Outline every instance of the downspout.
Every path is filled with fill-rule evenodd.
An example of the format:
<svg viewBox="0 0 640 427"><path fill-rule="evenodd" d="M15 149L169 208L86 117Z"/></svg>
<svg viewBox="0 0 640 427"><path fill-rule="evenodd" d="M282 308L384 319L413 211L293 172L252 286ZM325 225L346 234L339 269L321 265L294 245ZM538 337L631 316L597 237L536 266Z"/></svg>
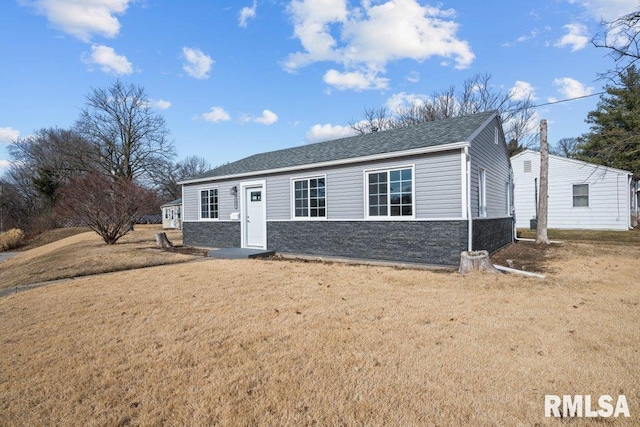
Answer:
<svg viewBox="0 0 640 427"><path fill-rule="evenodd" d="M466 188L467 192L466 197L466 202L468 225L468 246L467 250L472 252L473 248L472 240L473 236L472 211L471 213L471 167L470 156L468 147L464 147L464 151L466 160L466 179L467 183Z"/></svg>
<svg viewBox="0 0 640 427"><path fill-rule="evenodd" d="M627 188L629 189L629 193L631 193L627 199L628 200L627 205L628 209L627 210L627 227L630 231L632 225L631 220L631 213L633 210L633 201L635 198L635 189L633 183L633 175L630 173L627 177Z"/></svg>

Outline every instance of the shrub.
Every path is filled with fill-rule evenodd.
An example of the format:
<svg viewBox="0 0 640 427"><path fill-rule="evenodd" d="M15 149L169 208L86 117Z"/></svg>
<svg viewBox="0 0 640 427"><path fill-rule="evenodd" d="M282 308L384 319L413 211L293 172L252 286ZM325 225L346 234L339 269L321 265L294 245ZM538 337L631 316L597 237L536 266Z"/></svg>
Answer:
<svg viewBox="0 0 640 427"><path fill-rule="evenodd" d="M62 191L56 208L60 218L73 223L84 224L100 235L106 244L114 244L123 236L132 230L135 218L141 212L148 211L152 205L152 211L158 211L157 194L153 191L142 187L132 182L114 179L109 176L94 173L89 175L73 178Z"/></svg>
<svg viewBox="0 0 640 427"><path fill-rule="evenodd" d="M13 228L5 232L0 233L0 251L4 251L16 248L20 246L24 243L24 233L22 230Z"/></svg>

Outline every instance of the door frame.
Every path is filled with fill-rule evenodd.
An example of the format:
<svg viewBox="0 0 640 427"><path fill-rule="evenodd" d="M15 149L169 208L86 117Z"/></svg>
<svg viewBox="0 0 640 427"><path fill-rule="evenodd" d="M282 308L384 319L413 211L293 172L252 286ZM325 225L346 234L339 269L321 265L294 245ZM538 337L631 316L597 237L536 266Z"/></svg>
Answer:
<svg viewBox="0 0 640 427"><path fill-rule="evenodd" d="M246 197L247 189L260 188L262 193L261 198L262 198L263 232L263 240L262 245L257 248L266 249L267 247L267 235L266 212L267 214L266 180L258 180L254 181L249 181L240 183L240 204L241 226L241 248L256 248L256 246L247 246L247 214Z"/></svg>

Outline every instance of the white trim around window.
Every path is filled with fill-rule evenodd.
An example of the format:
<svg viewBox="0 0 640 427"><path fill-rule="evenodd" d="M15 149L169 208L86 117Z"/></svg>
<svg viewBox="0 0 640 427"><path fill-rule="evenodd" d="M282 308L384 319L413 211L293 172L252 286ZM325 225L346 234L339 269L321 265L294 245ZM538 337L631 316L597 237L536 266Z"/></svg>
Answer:
<svg viewBox="0 0 640 427"><path fill-rule="evenodd" d="M327 181L326 174L295 177L290 179L290 211L291 219L299 221L318 220L326 220L328 216L328 212Z"/></svg>
<svg viewBox="0 0 640 427"><path fill-rule="evenodd" d="M577 184L572 184L572 208L590 208L590 185L587 183L579 183Z"/></svg>
<svg viewBox="0 0 640 427"><path fill-rule="evenodd" d="M415 183L415 165L412 164L397 166L364 170L364 185L365 191L364 210L364 218L368 220L413 220L416 218ZM397 192L392 192L398 196L397 203L392 204L389 195L391 193L392 185L398 185ZM392 173L398 177L398 180L392 180ZM410 191L406 191L407 183L410 183ZM378 199L375 204L371 204L374 198ZM376 190L375 194L371 193L371 190ZM378 214L372 214L375 209ZM370 176L372 180L377 182L370 182ZM411 198L407 202L407 196ZM384 178L384 182L379 180ZM377 175L375 178L371 175Z"/></svg>
<svg viewBox="0 0 640 427"><path fill-rule="evenodd" d="M198 188L198 217L199 221L218 221L219 219L220 208L219 203L219 190L217 186L212 187L206 187ZM202 207L203 193L204 191L208 192L207 197L210 201L211 196L211 192L214 192L214 200L212 206L215 206L214 215L212 218L211 214L207 217L203 217L203 205ZM207 211L211 212L211 206Z"/></svg>
<svg viewBox="0 0 640 427"><path fill-rule="evenodd" d="M478 215L481 219L487 217L486 182L486 169L479 167L478 172Z"/></svg>

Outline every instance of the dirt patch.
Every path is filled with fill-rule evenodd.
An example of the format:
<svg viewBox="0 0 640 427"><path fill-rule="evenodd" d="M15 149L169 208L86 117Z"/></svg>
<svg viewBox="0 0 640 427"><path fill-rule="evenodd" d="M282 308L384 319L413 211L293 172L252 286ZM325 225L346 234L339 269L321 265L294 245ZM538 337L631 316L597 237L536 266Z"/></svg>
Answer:
<svg viewBox="0 0 640 427"><path fill-rule="evenodd" d="M549 273L550 269L548 265L549 261L556 258L560 255L557 250L558 244L548 245L525 241L517 241L502 249L492 255L491 259L493 263L503 266L531 272L545 273Z"/></svg>

